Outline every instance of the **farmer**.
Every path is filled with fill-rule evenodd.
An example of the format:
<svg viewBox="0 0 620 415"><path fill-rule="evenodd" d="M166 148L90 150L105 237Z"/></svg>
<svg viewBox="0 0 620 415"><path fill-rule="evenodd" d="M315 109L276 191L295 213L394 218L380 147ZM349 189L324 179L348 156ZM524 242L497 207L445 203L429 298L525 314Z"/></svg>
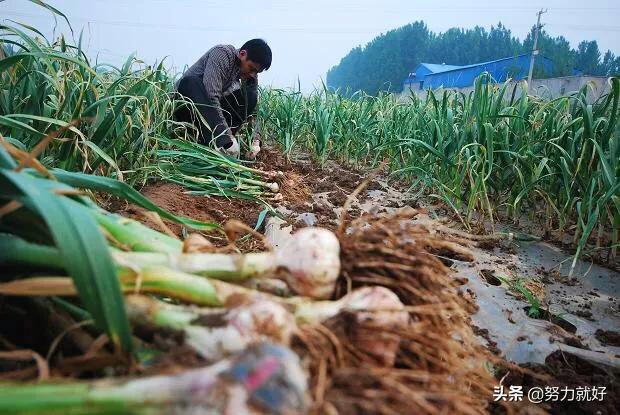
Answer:
<svg viewBox="0 0 620 415"><path fill-rule="evenodd" d="M236 157L240 156L240 146L235 136L242 124L252 117L251 124L254 124L255 113L257 102L257 74L270 68L272 57L271 49L263 39L253 39L248 41L239 49L231 45L217 45L210 49L194 64L186 71L176 85L176 91L184 97L192 101L208 125L204 124L191 109L189 105L182 105L175 111L175 118L179 121L193 123L199 130L199 143L206 145L215 140L215 146L225 153ZM257 128L253 128L252 141L252 149L247 153L247 158L255 158L260 150L261 135Z"/></svg>

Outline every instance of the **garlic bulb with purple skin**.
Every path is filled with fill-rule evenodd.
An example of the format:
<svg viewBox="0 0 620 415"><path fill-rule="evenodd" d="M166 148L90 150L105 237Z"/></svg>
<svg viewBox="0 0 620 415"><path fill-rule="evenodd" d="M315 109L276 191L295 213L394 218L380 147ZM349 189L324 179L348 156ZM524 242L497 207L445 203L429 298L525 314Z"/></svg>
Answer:
<svg viewBox="0 0 620 415"><path fill-rule="evenodd" d="M300 415L308 413L309 402L307 376L297 355L283 346L265 342L250 346L239 352L210 366L186 370L172 375L162 375L129 380L111 379L89 382L42 383L26 385L22 383L3 383L0 404L0 413L15 414L53 414L78 413L103 414L120 413L165 415L216 414L277 414Z"/></svg>

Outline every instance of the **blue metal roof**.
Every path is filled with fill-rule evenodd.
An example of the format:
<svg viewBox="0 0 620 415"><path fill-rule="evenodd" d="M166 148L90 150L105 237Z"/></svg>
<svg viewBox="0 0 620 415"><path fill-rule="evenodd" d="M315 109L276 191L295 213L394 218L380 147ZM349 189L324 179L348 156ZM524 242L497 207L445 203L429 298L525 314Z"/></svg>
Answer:
<svg viewBox="0 0 620 415"><path fill-rule="evenodd" d="M467 65L457 67L453 69L447 70L450 71L454 71L454 70L470 68L481 66L485 66L496 63L518 59L523 57L527 57L529 59L529 58L531 54L527 52L527 54L516 55L511 57L503 58L485 62L478 63ZM542 58L547 59L540 55L539 58ZM446 71L441 71L444 72L448 72Z"/></svg>
<svg viewBox="0 0 620 415"><path fill-rule="evenodd" d="M462 66L429 64L420 64L418 68L424 65L425 69L421 70L423 76L412 78L408 78L405 82L405 87L414 82L419 82L419 89L425 89L430 88L435 89L440 87L449 88L459 88L473 85L475 78L484 72L489 72L496 82L503 82L509 78L518 80L527 77L531 54L528 53L491 61ZM546 73L551 74L553 64L551 60L539 54L536 60L536 68L542 68ZM439 69L435 73L431 69ZM450 70L446 67L452 67Z"/></svg>
<svg viewBox="0 0 620 415"><path fill-rule="evenodd" d="M406 84L404 85L416 83L423 82L426 75L433 73L437 73L454 69L460 68L460 66L452 65L438 64L424 63L420 63L416 68L414 73L411 73L404 82Z"/></svg>
<svg viewBox="0 0 620 415"><path fill-rule="evenodd" d="M437 73L462 68L462 66L453 65L439 64L424 63L420 63L419 67L420 66L424 66L429 69L430 73Z"/></svg>

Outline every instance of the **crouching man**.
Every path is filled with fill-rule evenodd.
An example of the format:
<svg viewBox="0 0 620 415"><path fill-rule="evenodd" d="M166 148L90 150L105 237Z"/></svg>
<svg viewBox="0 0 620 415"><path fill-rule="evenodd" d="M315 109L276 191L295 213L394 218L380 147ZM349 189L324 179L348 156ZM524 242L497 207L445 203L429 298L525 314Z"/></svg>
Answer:
<svg viewBox="0 0 620 415"><path fill-rule="evenodd" d="M217 147L227 154L237 157L240 155L240 146L235 136L244 122L254 118L257 104L257 74L270 68L272 57L271 49L263 39L252 39L238 49L231 45L217 45L210 49L194 64L186 71L176 85L176 91L184 97L192 101L208 125L206 127L187 104L178 107L175 112L176 121L193 123L199 131L199 142L204 145L208 145L214 140ZM247 157L254 159L260 150L261 137L256 124L253 129L252 145Z"/></svg>

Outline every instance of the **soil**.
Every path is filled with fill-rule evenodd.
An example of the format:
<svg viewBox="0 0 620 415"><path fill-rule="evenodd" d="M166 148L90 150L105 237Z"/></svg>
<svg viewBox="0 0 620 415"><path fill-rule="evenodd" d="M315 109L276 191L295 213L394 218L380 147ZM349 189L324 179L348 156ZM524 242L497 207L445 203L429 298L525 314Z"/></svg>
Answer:
<svg viewBox="0 0 620 415"><path fill-rule="evenodd" d="M487 342L487 347L493 354L497 355L501 355L501 350L497 347L497 343L491 339L489 333L488 329L482 329L472 324L473 333L484 338Z"/></svg>
<svg viewBox="0 0 620 415"><path fill-rule="evenodd" d="M157 183L146 187L140 192L159 206L177 215L210 222L221 224L232 218L242 221L250 226L254 226L263 207L254 202L236 199L228 199L220 197L198 196L187 194L185 189L179 185L167 183ZM141 219L144 209L129 204L126 208L116 212L125 216ZM165 220L166 225L176 234L180 236L182 226L173 222ZM150 225L155 225L152 221L148 221Z"/></svg>
<svg viewBox="0 0 620 415"><path fill-rule="evenodd" d="M293 211L293 217L302 213L312 213L317 217L316 225L333 229L339 224L339 217L336 210L344 206L348 198L366 178L372 175L373 171L367 171L345 168L332 161L327 161L323 167L303 155L293 155L288 161L276 148L266 147L260 153L255 167L267 171L280 171L284 173L284 178L278 181L284 198L282 206ZM365 200L371 190L382 189L382 185L376 180L372 178L366 185L366 189L357 197L360 202ZM362 213L358 207L350 207L347 212L348 218L353 219L359 217ZM311 195L324 194L327 203L316 202ZM308 225L300 221L293 223L294 230ZM397 182L389 183L395 187L401 187Z"/></svg>
<svg viewBox="0 0 620 415"><path fill-rule="evenodd" d="M350 195L370 173L341 168L337 163L328 162L322 167L305 158L299 157L291 157L291 161L284 158L278 150L269 147L262 150L257 160L259 168L266 170L278 170L284 172L285 177L292 177L296 180L287 183L286 180L282 185L282 192L284 196L284 206L296 213L310 212L316 216L318 225L332 229L338 224L335 210L324 204L317 203L312 200L311 194L326 193L328 202L337 207L343 207L349 195ZM363 198L367 196L369 190L382 188L376 180L372 180L363 194ZM301 186L304 190L305 197L290 197L291 188L299 189ZM354 218L359 216L361 212L351 209L348 213L350 217ZM294 223L294 229L305 226L303 223Z"/></svg>
<svg viewBox="0 0 620 415"><path fill-rule="evenodd" d="M620 333L615 331L598 329L595 333L595 336L602 344L612 346L620 346Z"/></svg>
<svg viewBox="0 0 620 415"><path fill-rule="evenodd" d="M0 350L9 352L26 351L33 355L37 354L44 359L49 355L47 362L50 368L49 376L53 378L68 376L87 379L103 376L106 368L114 370L115 375L122 376L133 372L133 367L118 355L114 355L109 343L103 338L97 339L97 335L92 334L89 327L79 328L74 320L67 314L57 308L52 308L52 303L47 300L38 298L0 297L0 313L3 317L0 321ZM0 362L0 380L27 380L39 377L43 374L33 364L32 358L20 361L3 358ZM97 350L87 356L86 351L101 339L105 340ZM58 342L54 350L50 346L54 341Z"/></svg>
<svg viewBox="0 0 620 415"><path fill-rule="evenodd" d="M501 284L501 280L495 276L495 271L490 269L482 269L480 272L482 276L485 280L488 283L494 286L500 286Z"/></svg>
<svg viewBox="0 0 620 415"><path fill-rule="evenodd" d="M502 381L506 388L512 385L521 385L525 394L530 388L537 387L559 387L561 392L563 388L574 389L581 387L606 387L603 401L571 401L566 400L554 402L544 402L537 405L539 408L547 410L552 414L564 415L569 414L618 414L620 406L620 370L615 370L602 366L598 366L571 354L556 351L548 356L544 365L536 364L526 364L522 367L532 372L524 373L517 371L500 371L496 379L501 379L508 373L507 377ZM560 400L564 394L560 392ZM536 376L542 375L547 377Z"/></svg>
<svg viewBox="0 0 620 415"><path fill-rule="evenodd" d="M284 173L284 177L278 180L284 197L283 206L293 211L293 216L306 212L313 213L317 220L316 225L332 229L338 225L337 216L333 208L314 202L311 195L318 193L326 193L328 201L336 207L342 207L349 196L366 177L368 173L347 170L330 161L322 169L310 160L301 158L288 160L276 149L266 147L261 152L254 167L266 171L280 171ZM252 201L186 194L185 188L175 184L158 182L144 187L140 192L159 206L177 215L205 221L213 222L223 225L229 220L236 219L254 228L264 207ZM145 210L135 205L114 201L107 206L111 211L140 221L148 226L161 231L161 226L144 215ZM262 244L255 239L246 239L236 242L237 248L244 252L262 249ZM164 223L175 235L182 237L182 225L163 219ZM211 233L210 237L216 246L226 245L226 241L219 235ZM382 187L375 181L370 181L368 190L363 193L363 197L367 196L367 191ZM357 218L361 213L358 209L350 209L348 213L350 218ZM294 224L294 230L307 225L300 221Z"/></svg>
<svg viewBox="0 0 620 415"><path fill-rule="evenodd" d="M142 188L141 193L159 206L177 215L208 222L212 222L222 225L231 219L237 219L253 228L257 223L260 214L264 207L252 201L205 196L198 196L187 194L185 189L179 185L168 183L156 183ZM132 204L126 204L115 211L119 214L138 220L150 227L160 231L164 230L154 221L143 214L147 211L140 207ZM262 249L262 243L255 239L246 239L236 242L238 248L244 252ZM163 219L166 226L178 237L183 238L183 226L175 222ZM220 233L212 233L207 235L216 246L222 246L227 244L227 240Z"/></svg>
<svg viewBox="0 0 620 415"><path fill-rule="evenodd" d="M551 313L545 309L534 309L530 306L526 306L524 310L530 318L531 318L549 321L561 327L565 330L570 333L574 333L578 330L576 327L564 319L558 316Z"/></svg>
<svg viewBox="0 0 620 415"><path fill-rule="evenodd" d="M289 161L276 149L271 147L267 147L261 151L257 160L257 167L263 170L275 170L285 172L295 172L302 176L305 182L310 188L313 193L322 192L332 192L336 189L340 188L345 191L350 193L358 186L363 179L367 177L367 172L359 170L345 169L331 161L326 162L324 166L321 167L308 158L301 155L291 156ZM371 188L376 188L377 184L376 182Z"/></svg>
<svg viewBox="0 0 620 415"><path fill-rule="evenodd" d="M337 226L337 217L333 209L313 202L311 193L327 192L329 202L336 206L342 206L349 195L363 179L362 173L348 171L337 166L318 168L309 160L288 161L278 151L267 147L260 153L256 167L266 171L280 171L284 173L284 177L278 180L284 199L283 206L292 211L294 216L306 212L312 213L317 217L316 225L331 229ZM177 215L224 225L227 221L234 219L254 228L264 207L255 202L221 197L199 196L188 194L184 188L176 184L157 182L144 187L140 192L159 206ZM139 221L152 228L161 231L166 231L161 225L145 215L146 211L141 207L117 200L109 200L106 204L108 210ZM265 249L261 240L242 234L243 238L235 240L236 249L242 252L250 252ZM223 235L214 232L204 235L217 247L225 246L229 243ZM178 237L183 238L183 226L172 221L162 219L167 228ZM359 217L359 210L349 210L349 217ZM294 230L307 225L300 221L294 224Z"/></svg>

